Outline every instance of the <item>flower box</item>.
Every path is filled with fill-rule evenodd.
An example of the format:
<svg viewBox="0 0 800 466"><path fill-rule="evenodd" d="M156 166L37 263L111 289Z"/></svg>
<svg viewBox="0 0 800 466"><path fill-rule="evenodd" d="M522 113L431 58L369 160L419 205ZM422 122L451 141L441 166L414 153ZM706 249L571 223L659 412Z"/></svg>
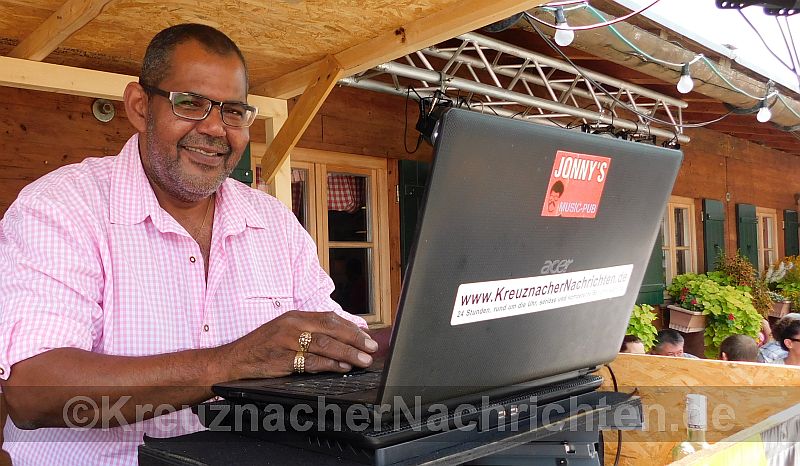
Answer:
<svg viewBox="0 0 800 466"><path fill-rule="evenodd" d="M670 320L669 327L684 333L690 333L703 331L706 327L706 320L707 316L700 311L692 311L676 305L668 305L667 307L670 311Z"/></svg>
<svg viewBox="0 0 800 466"><path fill-rule="evenodd" d="M769 316L772 317L780 318L784 316L790 312L791 308L791 301L780 301L778 302L773 302L771 310L769 312Z"/></svg>

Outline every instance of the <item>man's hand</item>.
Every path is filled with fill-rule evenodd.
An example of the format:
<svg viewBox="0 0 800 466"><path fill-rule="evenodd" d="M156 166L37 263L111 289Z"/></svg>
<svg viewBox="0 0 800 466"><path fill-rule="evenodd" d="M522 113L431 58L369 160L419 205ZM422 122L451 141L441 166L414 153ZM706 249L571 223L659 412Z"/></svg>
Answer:
<svg viewBox="0 0 800 466"><path fill-rule="evenodd" d="M220 369L227 375L229 380L248 378L262 378L286 376L294 372L293 364L296 353L300 350L299 337L302 332L311 332L312 340L305 358L305 372L313 373L326 371L339 372L347 372L354 367L368 367L373 361L371 354L378 350L378 344L363 330L353 323L332 312L312 312L290 311L267 323L241 338L218 348Z"/></svg>

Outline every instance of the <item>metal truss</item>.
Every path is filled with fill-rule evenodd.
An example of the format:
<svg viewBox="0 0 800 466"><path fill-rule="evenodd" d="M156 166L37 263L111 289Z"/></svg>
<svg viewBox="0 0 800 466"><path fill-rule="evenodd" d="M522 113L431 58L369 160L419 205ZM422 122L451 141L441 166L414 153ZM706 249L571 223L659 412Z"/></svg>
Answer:
<svg viewBox="0 0 800 466"><path fill-rule="evenodd" d="M653 136L682 143L690 141L682 132L682 109L688 107L685 102L603 74L580 68L576 69L568 63L475 33L468 33L454 39L461 43L453 47L430 47L342 80L339 84L419 99L444 94L454 101L455 105L508 117L571 128L580 126L589 131L612 133L632 139L654 140Z"/></svg>

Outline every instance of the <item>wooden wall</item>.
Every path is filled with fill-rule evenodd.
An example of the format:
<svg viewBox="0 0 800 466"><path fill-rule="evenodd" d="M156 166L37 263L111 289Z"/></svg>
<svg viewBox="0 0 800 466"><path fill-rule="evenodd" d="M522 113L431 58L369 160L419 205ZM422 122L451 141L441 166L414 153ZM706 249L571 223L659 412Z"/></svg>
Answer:
<svg viewBox="0 0 800 466"><path fill-rule="evenodd" d="M19 192L25 185L60 166L81 161L84 157L116 154L134 130L125 117L121 102L115 102L116 116L110 123L100 123L91 113L92 99L67 95L24 90L0 86L0 215L4 214Z"/></svg>
<svg viewBox="0 0 800 466"><path fill-rule="evenodd" d="M672 194L696 199L696 232L700 249L698 253L701 269L703 265L702 234L702 199L707 198L722 201L726 204L726 251L737 250L736 221L736 203L744 203L778 210L778 234L779 258L784 255L782 223L782 210L787 209L796 210L795 193L800 193L800 178L794 174L800 173L800 158L741 139L705 129L694 129L687 131L692 141L682 147L685 157ZM730 193L730 200L726 201L726 193Z"/></svg>

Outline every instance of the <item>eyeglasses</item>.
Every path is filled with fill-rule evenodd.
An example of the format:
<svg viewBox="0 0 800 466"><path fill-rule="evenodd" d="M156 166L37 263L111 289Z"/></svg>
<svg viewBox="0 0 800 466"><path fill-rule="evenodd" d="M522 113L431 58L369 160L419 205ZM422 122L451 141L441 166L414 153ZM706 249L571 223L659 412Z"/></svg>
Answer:
<svg viewBox="0 0 800 466"><path fill-rule="evenodd" d="M213 107L219 106L223 123L232 127L249 127L254 122L258 112L257 108L242 102L231 101L223 102L214 100L207 97L189 92L171 92L140 83L146 91L167 98L171 102L174 115L186 119L199 121L208 117Z"/></svg>

